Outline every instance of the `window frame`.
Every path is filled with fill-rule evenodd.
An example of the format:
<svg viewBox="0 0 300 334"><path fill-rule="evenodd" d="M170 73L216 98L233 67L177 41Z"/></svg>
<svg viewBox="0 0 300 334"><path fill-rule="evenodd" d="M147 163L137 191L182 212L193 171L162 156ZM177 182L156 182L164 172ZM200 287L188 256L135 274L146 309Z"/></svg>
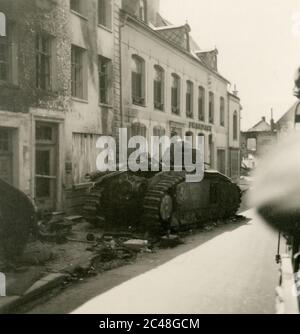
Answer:
<svg viewBox="0 0 300 334"><path fill-rule="evenodd" d="M238 114L237 110L235 110L233 114L233 139L234 141L238 141Z"/></svg>
<svg viewBox="0 0 300 334"><path fill-rule="evenodd" d="M11 57L11 27L8 23L8 21L4 13L1 13L4 15L5 19L5 36L0 36L0 45L2 45L4 50L5 56L4 60L0 61L0 82L10 82L12 78L11 77L11 68L12 64ZM1 77L1 69L2 65L6 72L6 77Z"/></svg>
<svg viewBox="0 0 300 334"><path fill-rule="evenodd" d="M186 117L193 120L194 116L193 104L194 100L194 85L192 81L188 80L186 82Z"/></svg>
<svg viewBox="0 0 300 334"><path fill-rule="evenodd" d="M203 86L199 86L198 89L198 120L202 122L205 122L206 117L205 116L205 92L206 92L204 87Z"/></svg>
<svg viewBox="0 0 300 334"><path fill-rule="evenodd" d="M209 122L210 124L214 124L215 118L215 105L214 107L215 102L215 98L214 93L210 91L209 94Z"/></svg>
<svg viewBox="0 0 300 334"><path fill-rule="evenodd" d="M165 73L164 69L160 66L155 64L154 69L154 78L153 82L154 88L153 93L154 107L156 110L163 111L165 106L164 103L164 98L165 78ZM160 78L160 80L156 80L157 78L157 74L159 74ZM160 96L160 101L159 99Z"/></svg>
<svg viewBox="0 0 300 334"><path fill-rule="evenodd" d="M86 50L76 45L72 44L71 47L71 94L72 98L83 100L87 100L87 84L86 75L85 70L86 72L85 60ZM80 64L76 64L76 56L79 56ZM77 81L77 71L79 71L79 78ZM74 54L74 52L78 52L78 54ZM75 81L73 76L75 73ZM79 79L79 86L77 83ZM78 89L80 89L79 93ZM75 87L75 92L74 90Z"/></svg>
<svg viewBox="0 0 300 334"><path fill-rule="evenodd" d="M224 97L220 97L220 125L221 127L225 127L225 116L226 108L225 99Z"/></svg>
<svg viewBox="0 0 300 334"><path fill-rule="evenodd" d="M178 115L178 117L181 113L181 95L180 97L181 91L181 79L179 75L175 73L172 73L171 76L171 81L172 79L171 86L171 106L172 114ZM176 106L174 103L175 101L175 97L176 97ZM174 83L176 83L176 87L175 87ZM175 96L175 92L176 92L176 96Z"/></svg>
<svg viewBox="0 0 300 334"><path fill-rule="evenodd" d="M98 0L97 3L97 16L98 26L104 27L105 28L111 31L112 29L112 10L113 4L112 0ZM101 12L101 7L104 10L102 11Z"/></svg>
<svg viewBox="0 0 300 334"><path fill-rule="evenodd" d="M36 88L41 90L50 91L52 90L52 37L45 33L38 33L36 36L35 52L36 60ZM43 43L45 43L46 49L44 49Z"/></svg>
<svg viewBox="0 0 300 334"><path fill-rule="evenodd" d="M131 90L132 104L140 106L145 107L146 103L145 94L145 86L146 82L145 73L145 60L139 56L137 55L132 55L131 60ZM135 71L134 73L134 67L141 70L139 71Z"/></svg>
<svg viewBox="0 0 300 334"><path fill-rule="evenodd" d="M112 104L111 103L111 83L110 79L112 75L112 60L101 55L99 55L98 58L98 81L99 87L98 91L99 97L99 104L108 105ZM102 79L104 78L105 84L103 88L102 86ZM105 72L103 71L102 70L102 65L105 65ZM103 94L104 91L105 98L103 99L102 100Z"/></svg>

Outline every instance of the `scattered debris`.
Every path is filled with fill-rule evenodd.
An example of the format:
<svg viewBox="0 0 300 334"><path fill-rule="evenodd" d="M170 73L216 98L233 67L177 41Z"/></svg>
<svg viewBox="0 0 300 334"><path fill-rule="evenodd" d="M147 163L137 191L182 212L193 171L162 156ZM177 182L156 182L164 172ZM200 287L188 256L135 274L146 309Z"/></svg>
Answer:
<svg viewBox="0 0 300 334"><path fill-rule="evenodd" d="M146 240L132 239L123 243L123 246L134 251L136 251L138 252L143 250L144 249L148 248L149 244L150 243Z"/></svg>
<svg viewBox="0 0 300 334"><path fill-rule="evenodd" d="M50 247L45 245L41 242L37 241L32 243L28 244L24 252L19 261L21 263L31 265L42 265L44 264L52 258L52 254L51 249Z"/></svg>
<svg viewBox="0 0 300 334"><path fill-rule="evenodd" d="M163 248L174 248L184 243L182 239L179 236L175 235L166 235L168 236L163 236L160 241L160 247Z"/></svg>

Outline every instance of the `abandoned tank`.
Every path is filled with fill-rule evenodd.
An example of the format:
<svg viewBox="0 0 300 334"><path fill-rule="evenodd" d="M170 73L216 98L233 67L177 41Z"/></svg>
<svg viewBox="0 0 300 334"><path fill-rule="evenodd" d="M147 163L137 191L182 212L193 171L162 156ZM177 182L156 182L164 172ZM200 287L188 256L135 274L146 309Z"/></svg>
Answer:
<svg viewBox="0 0 300 334"><path fill-rule="evenodd" d="M178 172L174 171L161 171L155 172L139 172L121 171L101 173L97 172L88 175L89 180L94 184L87 196L84 208L84 216L91 224L109 227L132 227L144 230L166 230L183 228L194 225L199 225L210 222L229 218L235 215L241 205L241 189L227 177L214 170L205 170L203 181L196 183L186 182L187 171Z"/></svg>

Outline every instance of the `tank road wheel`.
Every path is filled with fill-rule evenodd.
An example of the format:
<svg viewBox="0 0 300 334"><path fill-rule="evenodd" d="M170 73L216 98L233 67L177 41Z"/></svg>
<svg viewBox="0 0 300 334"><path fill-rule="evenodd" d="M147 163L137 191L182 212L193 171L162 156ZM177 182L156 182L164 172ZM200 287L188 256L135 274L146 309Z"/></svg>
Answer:
<svg viewBox="0 0 300 334"><path fill-rule="evenodd" d="M162 200L161 202L160 209L160 216L163 222L169 222L170 218L171 219L173 211L173 201L171 196L169 195L165 195Z"/></svg>
<svg viewBox="0 0 300 334"><path fill-rule="evenodd" d="M169 229L171 225L174 214L175 209L172 194L175 194L177 185L180 183L185 181L185 177L171 172L169 173L165 172L161 177L160 181L148 190L144 198L143 209L143 215L141 220L142 224L147 230L149 232L156 234L158 234Z"/></svg>

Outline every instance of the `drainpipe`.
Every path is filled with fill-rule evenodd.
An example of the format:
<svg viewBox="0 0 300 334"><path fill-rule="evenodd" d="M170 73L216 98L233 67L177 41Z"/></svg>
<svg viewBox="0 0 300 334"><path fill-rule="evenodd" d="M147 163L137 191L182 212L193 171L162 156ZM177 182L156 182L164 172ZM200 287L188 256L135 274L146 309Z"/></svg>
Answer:
<svg viewBox="0 0 300 334"><path fill-rule="evenodd" d="M122 81L123 77L122 72L122 29L125 27L128 17L127 13L124 18L124 21L122 22L121 14L119 11L119 18L120 22L119 27L119 56L120 62L119 66L120 72L119 70L120 80L120 109L121 127L125 126L124 125L123 104L123 88Z"/></svg>

